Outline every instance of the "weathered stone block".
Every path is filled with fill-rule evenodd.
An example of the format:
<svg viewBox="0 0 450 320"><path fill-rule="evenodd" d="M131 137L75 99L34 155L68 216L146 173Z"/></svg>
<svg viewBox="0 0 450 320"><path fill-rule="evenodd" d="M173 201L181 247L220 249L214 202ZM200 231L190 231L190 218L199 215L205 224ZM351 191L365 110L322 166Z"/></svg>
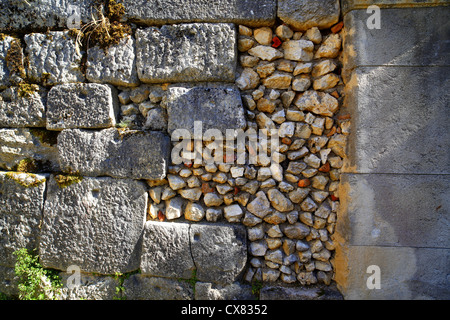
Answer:
<svg viewBox="0 0 450 320"><path fill-rule="evenodd" d="M197 268L197 278L201 281L212 282L222 284L230 284L237 280L246 265L247 255L246 231L244 226L238 225L224 225L192 224L190 232L191 250L193 259Z"/></svg>
<svg viewBox="0 0 450 320"><path fill-rule="evenodd" d="M39 247L40 261L44 267L54 268L65 271L71 265L78 265L83 272L94 272L102 274L109 274L129 272L139 268L141 240L146 215L148 194L145 183L129 179L115 179L107 177L95 178L85 177L67 186L61 186L56 182L57 176L52 175L49 179Z"/></svg>
<svg viewBox="0 0 450 320"><path fill-rule="evenodd" d="M5 88L19 82L20 78L24 76L23 63L23 51L20 44L20 40L6 35L3 35L0 41L0 89Z"/></svg>
<svg viewBox="0 0 450 320"><path fill-rule="evenodd" d="M25 29L46 31L48 28L59 27L63 27L68 28L68 23L75 23L75 16L79 17L81 22L87 23L96 12L93 6L94 1L90 0L33 0L31 4L25 1L1 0L2 8L0 15L0 31L9 31L7 32L22 31Z"/></svg>
<svg viewBox="0 0 450 320"><path fill-rule="evenodd" d="M65 286L61 289L61 294L56 298L60 300L112 300L118 297L118 294L116 288L120 286L119 280L109 276L101 276L81 273L80 276L80 285L70 289ZM60 272L59 275L63 284L71 283L74 280L68 278L74 274L64 272Z"/></svg>
<svg viewBox="0 0 450 320"><path fill-rule="evenodd" d="M276 0L220 0L216 1L192 0L188 1L180 0L174 0L151 1L139 0L135 1L129 0L118 0L117 3L123 3L125 8L125 18L133 21L137 21L149 25L155 25L170 24L188 22L228 22L253 26L258 26L271 25L275 22L276 14Z"/></svg>
<svg viewBox="0 0 450 320"><path fill-rule="evenodd" d="M342 188L348 192L348 207L345 219L338 219L338 228L345 231L349 245L384 246L432 247L449 248L450 242L448 226L450 222L448 215L450 211L450 200L448 196L449 192L450 179L449 175L409 175L397 174L393 175L387 174L342 174L341 178Z"/></svg>
<svg viewBox="0 0 450 320"><path fill-rule="evenodd" d="M247 284L242 284L238 282L233 283L228 285L219 285L211 283L205 282L196 282L195 287L195 300L255 300L255 295L253 295L251 285Z"/></svg>
<svg viewBox="0 0 450 320"><path fill-rule="evenodd" d="M88 83L79 83L75 84L65 84L52 87L48 94L47 113L47 129L52 130L58 130L78 128L94 129L95 128L105 128L115 126L116 122L116 118L119 112L119 102L117 96L117 91L111 86L102 84Z"/></svg>
<svg viewBox="0 0 450 320"><path fill-rule="evenodd" d="M18 87L11 87L0 93L0 127L45 127L46 121L45 111L46 97L47 93L45 89L36 85L26 85L26 88Z"/></svg>
<svg viewBox="0 0 450 320"><path fill-rule="evenodd" d="M13 254L14 251L24 248L31 250L38 249L39 226L42 218L42 212L44 205L44 195L47 177L46 175L38 175L26 173L10 172L0 172L0 266L13 267L17 258Z"/></svg>
<svg viewBox="0 0 450 320"><path fill-rule="evenodd" d="M450 65L450 57L446 54L450 49L450 44L448 40L449 28L444 22L448 20L448 10L437 7L431 8L417 8L383 9L380 13L382 17L380 29L368 29L366 23L370 15L364 10L357 10L349 12L345 17L346 38L345 42L350 45L344 45L345 68L350 70L357 66L391 65L408 66L424 66L428 65L446 66ZM432 15L433 19L426 19Z"/></svg>
<svg viewBox="0 0 450 320"><path fill-rule="evenodd" d="M136 34L136 61L138 76L142 82L150 83L173 82L214 81L234 81L237 57L236 42L236 32L233 24L205 24L195 23L193 24L165 25L160 28L152 27L145 29L137 29Z"/></svg>
<svg viewBox="0 0 450 320"><path fill-rule="evenodd" d="M187 129L193 137L194 131L194 121L202 121L202 133L209 129L216 129L220 131L225 139L226 129L244 129L246 125L245 115L239 90L234 85L214 84L208 84L195 86L179 84L170 86L166 95L168 118L168 130L170 134L177 129Z"/></svg>
<svg viewBox="0 0 450 320"><path fill-rule="evenodd" d="M394 8L399 7L405 9L421 7L439 6L440 5L444 6L448 4L448 0L346 0L341 2L341 11L343 16L347 14L350 10L367 9L370 5L375 5L381 8Z"/></svg>
<svg viewBox="0 0 450 320"><path fill-rule="evenodd" d="M141 275L143 274L137 274L130 277L124 281L123 286L125 289L124 293L129 300L194 300L194 290L191 284L186 281L180 281L177 279L172 279Z"/></svg>
<svg viewBox="0 0 450 320"><path fill-rule="evenodd" d="M432 67L428 68L406 67L359 67L353 75L351 83L348 87L347 100L346 104L351 113L352 119L352 129L348 139L348 163L344 165L343 171L347 172L370 173L421 173L446 174L450 173L448 141L450 141L450 130L448 102L450 98L450 81L447 76L450 72L450 67Z"/></svg>
<svg viewBox="0 0 450 320"><path fill-rule="evenodd" d="M313 27L317 27L321 29L325 29L330 27L339 21L340 9L340 0L278 0L278 17L284 22L296 30L304 31Z"/></svg>
<svg viewBox="0 0 450 320"><path fill-rule="evenodd" d="M86 176L101 176L106 175L118 178L125 178L159 180L165 178L170 152L170 140L168 136L160 132L148 132L131 130L127 131L120 131L114 128L97 131L71 129L63 130L58 137L58 151L61 168L64 172L77 172Z"/></svg>
<svg viewBox="0 0 450 320"><path fill-rule="evenodd" d="M143 239L141 262L140 267L142 274L146 275L166 277L187 279L191 278L195 266L190 249L189 224L183 223L165 223L146 221Z"/></svg>
<svg viewBox="0 0 450 320"><path fill-rule="evenodd" d="M118 86L135 86L139 84L139 81L137 75L135 53L135 41L133 37L129 35L128 36L120 40L119 44L110 46L105 50L97 46L88 49L86 67L86 77L90 82L105 83L109 83Z"/></svg>
<svg viewBox="0 0 450 320"><path fill-rule="evenodd" d="M15 170L22 160L34 162L36 166L41 168L46 171L59 171L58 157L56 145L58 132L52 132L42 129L17 128L15 129L0 129L0 168L8 170Z"/></svg>
<svg viewBox="0 0 450 320"><path fill-rule="evenodd" d="M65 83L84 82L84 77L80 67L82 56L81 52L77 50L75 37L71 36L68 31L51 31L47 33L33 33L25 35L24 38L26 45L26 52L28 56L29 62L27 70L27 75L30 80L47 85L53 85Z"/></svg>

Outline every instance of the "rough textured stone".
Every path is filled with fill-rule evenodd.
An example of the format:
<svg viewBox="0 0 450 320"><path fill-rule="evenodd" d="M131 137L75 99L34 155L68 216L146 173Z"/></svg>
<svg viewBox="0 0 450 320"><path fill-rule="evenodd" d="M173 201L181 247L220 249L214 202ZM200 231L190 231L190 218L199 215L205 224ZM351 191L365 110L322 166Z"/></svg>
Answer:
<svg viewBox="0 0 450 320"><path fill-rule="evenodd" d="M46 97L47 93L45 89L36 85L32 85L32 92L23 93L20 87L11 87L0 93L0 127L45 127L46 121L45 111Z"/></svg>
<svg viewBox="0 0 450 320"><path fill-rule="evenodd" d="M120 132L114 128L97 131L74 129L63 130L58 137L58 148L59 160L62 170L68 172L76 172L88 176L100 176L107 175L112 177L157 180L163 179L166 175L170 149L170 140L168 136L159 132L130 131Z"/></svg>
<svg viewBox="0 0 450 320"><path fill-rule="evenodd" d="M76 7L79 11L80 22L87 23L96 12L93 6L94 1L90 0L33 0L32 4L24 1L2 0L2 10L0 14L0 31L9 31L7 32L22 31L25 29L34 30L41 30L45 32L48 28L67 28L69 23L74 22L74 10L69 10L71 6Z"/></svg>
<svg viewBox="0 0 450 320"><path fill-rule="evenodd" d="M142 251L140 268L143 275L159 276L163 277L180 278L187 279L191 278L192 273L196 266L192 257L190 247L190 241L189 224L183 223L165 223L146 221L143 239Z"/></svg>
<svg viewBox="0 0 450 320"><path fill-rule="evenodd" d="M13 254L14 251L24 248L31 250L38 248L39 227L42 217L42 212L44 205L44 193L46 186L47 175L37 175L25 173L5 172L0 172L0 266L9 267L14 267L16 258Z"/></svg>
<svg viewBox="0 0 450 320"><path fill-rule="evenodd" d="M229 24L182 24L180 25L165 25L160 28L152 27L145 29L137 29L136 34L136 61L138 76L141 81L149 83L168 82L218 81L234 81L235 69L237 59L235 30L233 25Z"/></svg>
<svg viewBox="0 0 450 320"><path fill-rule="evenodd" d="M139 181L128 179L114 179L107 177L97 178L85 177L80 181L64 187L60 187L55 180L56 176L52 175L49 179L39 247L40 261L44 267L66 270L69 265L77 265L85 272L94 272L104 274L113 274L117 272L129 272L139 268L140 243L146 215L148 195L145 184Z"/></svg>
<svg viewBox="0 0 450 320"><path fill-rule="evenodd" d="M193 86L187 85L172 85L167 91L168 131L171 135L175 129L185 129L189 131L192 138L194 133L194 121L202 121L202 129L204 134L207 129L219 129L225 139L226 129L245 129L246 123L242 101L238 89L232 85L218 84L211 84ZM188 117L184 116L187 114L191 115Z"/></svg>
<svg viewBox="0 0 450 320"><path fill-rule="evenodd" d="M112 87L103 84L85 83L67 84L54 86L48 93L47 112L47 129L52 130L57 130L79 128L91 129L98 128L105 128L115 126L119 110L119 104L116 90Z"/></svg>
<svg viewBox="0 0 450 320"><path fill-rule="evenodd" d="M248 52L251 55L266 61L273 61L277 59L282 58L284 56L282 52L272 47L268 46L259 45L250 49Z"/></svg>
<svg viewBox="0 0 450 320"><path fill-rule="evenodd" d="M0 41L0 89L3 89L13 84L19 80L24 75L16 74L18 70L10 70L11 62L8 62L6 58L8 53L11 49L16 50L17 54L23 56L23 51L20 45L20 40L7 35L3 35ZM23 58L18 67L23 67Z"/></svg>
<svg viewBox="0 0 450 320"><path fill-rule="evenodd" d="M84 77L80 67L82 56L80 52L76 49L75 38L70 36L68 31L51 31L47 34L35 33L28 34L24 36L29 64L27 70L27 76L33 81L42 83L46 85L53 85L65 83L80 82L84 82Z"/></svg>
<svg viewBox="0 0 450 320"><path fill-rule="evenodd" d="M27 159L34 161L37 166L45 170L59 171L58 152L56 145L57 137L58 133L40 129L18 128L16 129L0 129L0 168L11 170L15 170L22 160Z"/></svg>
<svg viewBox="0 0 450 320"><path fill-rule="evenodd" d="M352 126L357 130L352 130L349 136L348 155L350 162L344 166L343 171L365 173L407 173L448 174L450 170L449 154L447 143L450 139L450 124L447 120L449 116L449 110L447 102L450 98L450 80L446 76L450 71L450 67L432 67L428 68L404 67L359 67L353 77L357 87L349 88L347 104L352 115ZM356 114L364 116L358 118Z"/></svg>
<svg viewBox="0 0 450 320"><path fill-rule="evenodd" d="M86 274L80 274L80 285L70 289L64 286L61 290L61 294L56 298L59 300L112 300L117 297L117 293L116 288L120 286L119 280L109 276L101 276ZM59 275L63 284L67 283L71 275L61 271Z"/></svg>
<svg viewBox="0 0 450 320"><path fill-rule="evenodd" d="M317 27L321 29L326 29L338 22L340 11L340 0L278 0L278 17L284 22L296 30L305 31L313 27Z"/></svg>
<svg viewBox="0 0 450 320"><path fill-rule="evenodd" d="M176 279L163 278L159 277L147 276L140 274L135 274L124 280L123 286L125 289L124 293L128 300L194 300L194 289L190 283Z"/></svg>
<svg viewBox="0 0 450 320"><path fill-rule="evenodd" d="M319 115L327 116L332 117L339 107L338 100L329 94L322 92L318 92L311 90L309 90L304 93L294 100L294 104L302 111L310 111Z"/></svg>
<svg viewBox="0 0 450 320"><path fill-rule="evenodd" d="M197 282L195 285L195 299L198 300L255 300L255 297L252 293L251 286L247 284L242 284L238 282L233 283L228 285L219 285L211 283L203 282Z"/></svg>
<svg viewBox="0 0 450 320"><path fill-rule="evenodd" d="M290 211L294 209L294 207L291 201L287 198L277 189L270 189L268 192L268 197L273 207L277 210L284 212Z"/></svg>
<svg viewBox="0 0 450 320"><path fill-rule="evenodd" d="M311 61L313 57L314 43L310 41L306 40L290 40L282 43L282 47L284 50L284 58L295 61Z"/></svg>
<svg viewBox="0 0 450 320"><path fill-rule="evenodd" d="M97 46L89 49L87 53L86 72L86 77L90 82L105 83L109 83L118 86L134 86L139 84L137 73L135 55L135 41L133 37L129 35L128 36L120 40L119 44L110 46L105 50Z"/></svg>
<svg viewBox="0 0 450 320"><path fill-rule="evenodd" d="M201 281L218 283L219 284L230 284L234 282L244 269L247 259L247 253L246 234L245 227L238 225L198 224L192 224L190 232L191 246L191 250L194 261L197 268L197 278Z"/></svg>
<svg viewBox="0 0 450 320"><path fill-rule="evenodd" d="M260 296L260 300L342 300L342 295L337 289L335 285L330 287L328 286L317 286L312 288L296 287L270 286L266 286L261 289Z"/></svg>
<svg viewBox="0 0 450 320"><path fill-rule="evenodd" d="M150 25L155 25L170 24L188 22L229 22L237 24L242 24L250 26L259 26L272 25L276 17L276 0L222 0L211 2L207 2L203 0L176 0L150 1L140 0L136 1L128 0L118 0L118 2L123 3L126 9L124 17L130 20L136 21Z"/></svg>

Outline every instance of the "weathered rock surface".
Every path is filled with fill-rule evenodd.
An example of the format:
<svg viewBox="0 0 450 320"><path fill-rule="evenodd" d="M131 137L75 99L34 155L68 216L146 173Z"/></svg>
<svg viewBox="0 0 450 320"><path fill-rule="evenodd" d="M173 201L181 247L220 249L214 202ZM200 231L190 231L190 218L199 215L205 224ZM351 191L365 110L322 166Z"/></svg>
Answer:
<svg viewBox="0 0 450 320"><path fill-rule="evenodd" d="M86 77L90 82L105 83L109 83L118 86L134 86L139 84L139 80L137 76L135 46L135 41L133 37L129 35L128 36L120 40L119 44L110 46L105 50L97 46L89 49L87 53L86 72Z"/></svg>
<svg viewBox="0 0 450 320"><path fill-rule="evenodd" d="M196 21L197 22L227 22L252 26L257 26L272 25L276 17L276 0L222 0L211 2L206 2L202 0L192 0L188 1L180 0L166 0L155 2L151 2L143 0L134 1L130 0L119 0L118 2L124 4L126 10L124 17L128 19L149 25L156 25L180 23Z"/></svg>
<svg viewBox="0 0 450 320"><path fill-rule="evenodd" d="M134 300L194 300L194 290L190 283L176 279L162 278L163 277L146 276L142 274L134 274L124 281L123 286L125 289L124 293L127 299Z"/></svg>
<svg viewBox="0 0 450 320"><path fill-rule="evenodd" d="M24 248L31 250L38 248L39 227L42 217L42 212L44 205L44 194L46 186L47 175L10 172L0 172L0 266L9 267L13 267L17 258L13 254L14 251Z"/></svg>
<svg viewBox="0 0 450 320"><path fill-rule="evenodd" d="M47 93L45 89L36 85L30 85L31 92L25 92L19 87L10 87L2 92L0 94L0 127L45 127L46 121L45 109L46 101L46 95Z"/></svg>
<svg viewBox="0 0 450 320"><path fill-rule="evenodd" d="M168 136L160 132L147 132L130 130L120 132L114 128L97 131L74 129L63 130L58 137L58 155L61 168L64 172L76 172L86 176L100 176L107 175L112 177L157 180L163 179L166 175L170 149L170 140Z"/></svg>
<svg viewBox="0 0 450 320"><path fill-rule="evenodd" d="M3 89L18 82L23 74L19 74L24 70L13 70L16 69L23 69L23 51L20 44L20 40L10 36L4 35L0 41L0 89ZM9 55L11 55L11 50L15 53L14 61L9 60Z"/></svg>
<svg viewBox="0 0 450 320"><path fill-rule="evenodd" d="M212 282L220 284L229 284L233 283L244 269L247 259L247 253L246 234L245 227L240 225L196 224L192 224L190 232L191 246L191 250L194 262L197 267L197 276L200 281Z"/></svg>
<svg viewBox="0 0 450 320"><path fill-rule="evenodd" d="M239 91L235 86L231 85L209 83L195 86L178 84L170 86L167 92L168 131L170 135L177 129L187 129L193 138L194 130L194 121L202 121L202 133L210 129L217 129L225 139L226 129L244 129L246 125L243 106ZM184 116L187 114L191 115L188 117Z"/></svg>
<svg viewBox="0 0 450 320"><path fill-rule="evenodd" d="M33 81L41 83L45 85L53 85L65 83L82 82L85 80L80 66L82 57L81 52L76 49L75 38L70 35L68 31L51 31L45 34L41 33L33 33L25 35L24 39L26 44L26 52L29 60L29 64L27 70L27 76Z"/></svg>
<svg viewBox="0 0 450 320"><path fill-rule="evenodd" d="M144 228L148 195L145 184L139 181L128 179L115 179L107 177L96 178L88 177L64 187L59 186L56 181L56 176L52 175L49 179L39 247L40 261L44 267L66 270L69 265L77 265L85 272L94 272L104 274L109 274L129 272L139 268L140 247L141 235Z"/></svg>
<svg viewBox="0 0 450 320"><path fill-rule="evenodd" d="M137 29L136 34L136 64L139 79L143 82L150 83L173 82L214 81L234 81L235 67L237 58L236 51L236 38L234 26L230 24L205 24L195 23L193 24L165 25L160 28L152 27L145 29Z"/></svg>
<svg viewBox="0 0 450 320"><path fill-rule="evenodd" d="M294 104L302 111L310 111L319 115L327 116L331 117L338 110L339 106L338 100L329 94L322 92L318 92L311 90L309 90L304 93L294 100Z"/></svg>
<svg viewBox="0 0 450 320"><path fill-rule="evenodd" d="M190 225L185 223L165 223L146 221L143 239L142 252L140 268L143 275L189 279L192 275L192 273L196 266L191 254L190 243Z"/></svg>
<svg viewBox="0 0 450 320"><path fill-rule="evenodd" d="M111 127L115 126L119 110L119 104L116 90L112 87L104 84L86 83L78 83L74 84L66 84L54 86L48 93L47 112L47 129L52 130L72 129L76 128L95 129Z"/></svg>
<svg viewBox="0 0 450 320"><path fill-rule="evenodd" d="M296 30L305 31L313 27L317 27L320 29L328 28L338 22L340 11L340 4L339 0L278 0L278 17L284 22Z"/></svg>
<svg viewBox="0 0 450 320"><path fill-rule="evenodd" d="M0 168L11 170L15 170L22 160L29 159L24 161L35 161L35 165L43 166L43 169L55 171L59 171L58 152L56 145L57 137L58 133L49 131L42 129L17 128L15 129L0 129Z"/></svg>

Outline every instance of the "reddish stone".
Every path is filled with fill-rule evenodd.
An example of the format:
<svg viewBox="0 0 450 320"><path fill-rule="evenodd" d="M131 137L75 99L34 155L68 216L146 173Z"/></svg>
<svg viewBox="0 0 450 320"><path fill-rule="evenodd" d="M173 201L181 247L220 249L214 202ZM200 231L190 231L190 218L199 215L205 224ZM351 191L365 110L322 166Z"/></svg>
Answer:
<svg viewBox="0 0 450 320"><path fill-rule="evenodd" d="M326 173L330 171L330 165L327 161L325 164L318 169L320 172L324 172Z"/></svg>
<svg viewBox="0 0 450 320"><path fill-rule="evenodd" d="M332 201L338 201L339 199L339 198L333 195L330 196L332 197L330 197Z"/></svg>
<svg viewBox="0 0 450 320"><path fill-rule="evenodd" d="M282 44L281 40L276 36L272 39L273 45L272 43L272 47L277 48Z"/></svg>
<svg viewBox="0 0 450 320"><path fill-rule="evenodd" d="M205 182L206 183L202 183L202 185L201 189L203 194L210 193L214 192L214 189L209 186L209 183Z"/></svg>
<svg viewBox="0 0 450 320"><path fill-rule="evenodd" d="M282 138L281 141L282 143L287 145L291 145L292 141L290 138L286 137Z"/></svg>
<svg viewBox="0 0 450 320"><path fill-rule="evenodd" d="M298 186L304 188L302 187L306 187L310 185L311 183L309 179L301 179L300 181L299 179Z"/></svg>
<svg viewBox="0 0 450 320"><path fill-rule="evenodd" d="M344 25L343 21L342 21L338 23L331 28L331 30L333 33L337 33L342 29Z"/></svg>

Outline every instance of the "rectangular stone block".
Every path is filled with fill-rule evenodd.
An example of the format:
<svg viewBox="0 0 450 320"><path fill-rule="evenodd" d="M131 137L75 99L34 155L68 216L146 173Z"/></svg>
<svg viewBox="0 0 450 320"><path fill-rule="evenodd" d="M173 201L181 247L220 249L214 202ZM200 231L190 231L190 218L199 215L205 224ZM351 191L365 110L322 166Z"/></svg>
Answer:
<svg viewBox="0 0 450 320"><path fill-rule="evenodd" d="M69 31L50 31L47 33L36 33L26 34L24 38L26 45L26 52L29 63L27 69L27 75L30 80L45 85L53 85L67 83L80 82L84 82L84 76L81 70L81 64L82 56L81 51L76 49L76 41L75 36L70 35Z"/></svg>
<svg viewBox="0 0 450 320"><path fill-rule="evenodd" d="M135 21L149 25L156 25L171 24L187 22L227 22L252 26L262 26L271 25L275 22L277 1L275 0L219 0L215 1L193 0L165 0L159 1L133 0L117 0L118 3L122 3L125 8L125 13L124 17L129 20Z"/></svg>
<svg viewBox="0 0 450 320"><path fill-rule="evenodd" d="M26 85L10 87L0 93L0 127L45 127L46 123L45 107L47 91L42 87L35 85Z"/></svg>
<svg viewBox="0 0 450 320"><path fill-rule="evenodd" d="M360 67L353 73L346 97L346 104L351 114L352 129L348 139L348 162L343 169L346 172L373 173L411 173L446 174L450 173L448 141L450 141L450 110L447 105L450 98L450 81L447 76L450 71L450 66L422 68L412 67Z"/></svg>
<svg viewBox="0 0 450 320"><path fill-rule="evenodd" d="M71 129L63 130L58 137L58 156L61 169L65 172L77 172L85 176L108 176L120 178L159 180L165 177L169 160L170 148L170 138L162 132L150 131L137 131L133 130L123 131L114 128L97 131Z"/></svg>
<svg viewBox="0 0 450 320"><path fill-rule="evenodd" d="M37 249L38 245L39 231L44 203L44 194L46 186L47 175L12 172L4 172L0 171L0 266L9 267L14 267L16 260L16 256L12 255L14 251L24 248L31 250Z"/></svg>
<svg viewBox="0 0 450 320"><path fill-rule="evenodd" d="M68 177L51 175L48 181L47 197L43 214L43 220L39 247L40 261L44 267L53 268L65 271L71 265L76 265L84 272L93 272L103 274L109 274L130 272L139 268L141 240L146 214L148 195L145 183L130 179L115 179L107 177L96 178L88 177Z"/></svg>
<svg viewBox="0 0 450 320"><path fill-rule="evenodd" d="M58 130L78 128L93 129L112 127L116 125L116 119L119 113L119 103L116 89L110 85L91 83L78 83L74 84L66 84L53 86L48 94L47 113L47 130Z"/></svg>
<svg viewBox="0 0 450 320"><path fill-rule="evenodd" d="M247 260L247 236L245 227L241 225L198 224L192 224L190 231L191 251L193 259L197 268L197 278L201 281L222 284L230 284L238 280L238 278L244 270Z"/></svg>
<svg viewBox="0 0 450 320"><path fill-rule="evenodd" d="M340 220L338 216L337 228L348 237L348 244L353 245L378 246L397 246L420 247L450 248L450 232L448 228L450 221L448 214L450 210L450 179L450 175L382 174L341 174L341 193L340 198L346 198L347 208L345 216Z"/></svg>
<svg viewBox="0 0 450 320"><path fill-rule="evenodd" d="M380 29L368 29L367 21L371 15L364 10L357 10L349 12L345 17L344 21L346 32L344 48L345 68L350 70L358 66L394 65L403 66L428 66L432 65L445 66L450 65L450 58L447 54L450 50L450 28L447 23L448 19L448 7L424 7L422 8L403 8L381 9L380 14Z"/></svg>
<svg viewBox="0 0 450 320"><path fill-rule="evenodd" d="M375 5L381 8L411 8L416 7L435 6L439 6L448 5L448 0L341 0L341 8L343 16L352 10L365 9L371 5Z"/></svg>
<svg viewBox="0 0 450 320"><path fill-rule="evenodd" d="M142 82L149 83L181 82L216 81L234 81L237 57L236 40L236 32L233 24L216 24L194 23L193 24L165 25L160 28L152 27L136 30L136 61L138 77Z"/></svg>
<svg viewBox="0 0 450 320"><path fill-rule="evenodd" d="M427 300L431 299L446 300L450 299L450 292L448 284L448 275L450 271L450 249L440 248L394 247L362 246L351 246L346 251L345 260L340 256L336 256L336 280L339 289L346 300ZM370 289L367 284L373 284L378 273L380 288ZM379 267L379 273L373 269L367 270L369 266Z"/></svg>
<svg viewBox="0 0 450 320"><path fill-rule="evenodd" d="M128 300L194 300L194 289L192 285L186 281L159 277L147 276L140 274L135 274L125 280L123 286L125 289L124 293Z"/></svg>
<svg viewBox="0 0 450 320"><path fill-rule="evenodd" d="M168 124L168 131L171 135L176 129L185 129L189 131L193 138L194 130L194 121L201 121L203 134L207 129L216 129L220 131L225 139L226 129L243 129L247 126L239 90L234 85L220 84L211 84L197 85L196 86L181 84L176 84L169 87L166 94L167 102Z"/></svg>
<svg viewBox="0 0 450 320"><path fill-rule="evenodd" d="M143 239L142 252L140 268L142 274L159 277L188 279L192 277L193 272L196 268L191 254L190 245L190 225L186 223L165 223L150 221L146 221Z"/></svg>
<svg viewBox="0 0 450 320"><path fill-rule="evenodd" d="M135 39L130 35L120 40L119 44L115 45L112 45L105 50L97 46L88 49L86 67L86 77L89 81L99 83L109 83L116 86L135 86L139 84L139 81L137 75L135 53Z"/></svg>
<svg viewBox="0 0 450 320"><path fill-rule="evenodd" d="M59 171L58 156L58 151L56 145L58 133L36 128L24 128L6 129L0 129L0 168L8 170L17 170L18 166L24 164L23 161L32 163L38 169L42 171Z"/></svg>

